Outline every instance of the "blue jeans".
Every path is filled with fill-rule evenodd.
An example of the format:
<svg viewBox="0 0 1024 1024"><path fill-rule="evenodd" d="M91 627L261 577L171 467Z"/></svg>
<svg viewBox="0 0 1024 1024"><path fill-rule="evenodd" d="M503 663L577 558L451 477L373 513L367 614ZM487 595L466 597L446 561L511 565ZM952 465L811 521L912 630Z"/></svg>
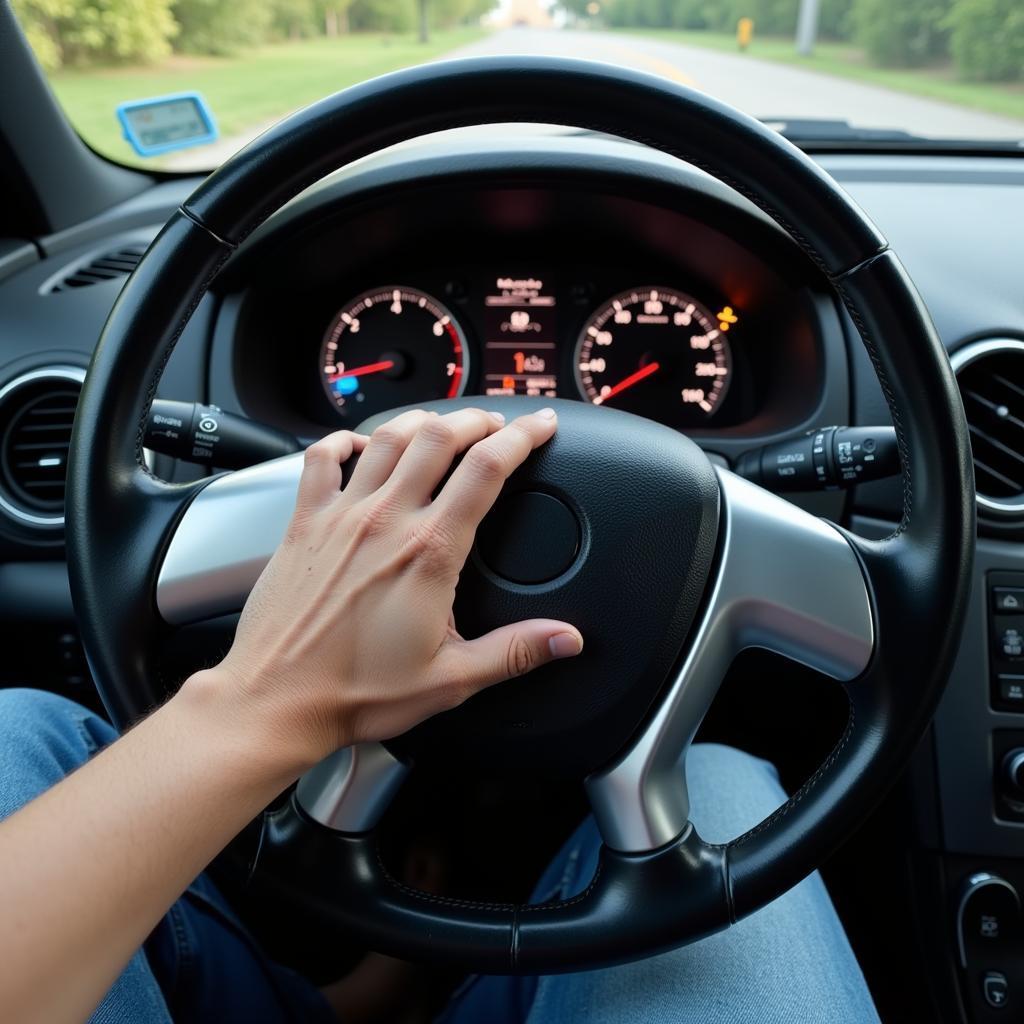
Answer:
<svg viewBox="0 0 1024 1024"><path fill-rule="evenodd" d="M758 1022L869 1024L878 1020L862 975L819 876L815 874L767 907L727 931L681 949L629 965L579 974L536 978L471 977L455 995L438 1024L574 1024L632 1024L636 1022L703 1024ZM206 1024L326 1024L336 1019L316 988L303 977L268 960L207 877L200 876L172 908L142 949L137 952L92 1017L94 1024ZM89 711L54 695L29 690L0 690L0 819L8 815L63 778L117 736L112 728ZM698 744L690 753L688 773L694 822L706 840L725 841L759 821L786 798L772 766L729 747ZM593 820L587 819L564 846L536 887L533 902L577 894L592 878L600 843Z"/></svg>

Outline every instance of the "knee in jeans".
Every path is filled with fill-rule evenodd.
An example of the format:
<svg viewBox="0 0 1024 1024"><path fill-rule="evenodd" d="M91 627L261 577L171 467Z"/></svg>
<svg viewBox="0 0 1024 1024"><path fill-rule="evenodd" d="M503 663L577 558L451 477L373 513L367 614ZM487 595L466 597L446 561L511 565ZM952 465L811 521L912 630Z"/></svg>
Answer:
<svg viewBox="0 0 1024 1024"><path fill-rule="evenodd" d="M84 763L99 749L115 738L116 734L111 726L85 708L57 695L30 689L0 690L0 818L8 815Z"/></svg>

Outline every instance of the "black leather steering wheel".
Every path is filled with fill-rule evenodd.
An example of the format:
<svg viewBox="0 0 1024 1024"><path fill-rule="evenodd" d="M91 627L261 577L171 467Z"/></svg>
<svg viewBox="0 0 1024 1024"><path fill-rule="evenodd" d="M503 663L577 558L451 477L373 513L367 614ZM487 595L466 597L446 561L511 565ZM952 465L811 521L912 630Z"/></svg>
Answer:
<svg viewBox="0 0 1024 1024"><path fill-rule="evenodd" d="M295 898L384 952L487 972L547 972L595 967L663 951L724 928L800 881L853 830L898 773L932 716L958 641L973 550L974 488L967 427L946 353L912 284L883 237L835 183L806 156L767 127L702 94L637 72L568 60L509 58L435 64L386 76L331 97L278 124L209 177L164 227L117 300L88 372L73 436L68 491L68 555L76 610L97 685L114 720L124 727L165 696L154 646L167 627L237 609L281 536L291 511L301 456L194 483L173 485L152 477L143 460L143 425L165 363L193 310L235 248L270 214L324 174L388 145L436 130L495 122L544 122L599 130L661 149L708 171L754 202L791 235L841 296L871 356L898 432L904 483L904 516L892 536L875 542L847 534L723 470L715 470L696 446L674 431L628 415L579 403L559 403L560 431L511 481L507 492L555 498L576 526L576 545L553 579L523 583L494 572L486 554L472 557L460 583L458 615L466 633L519 617L552 615L574 621L588 639L582 657L494 690L394 741L338 752L302 780L292 799L267 822L259 869L280 878ZM598 873L580 897L540 907L459 902L410 890L388 876L377 857L372 829L407 767L437 744L457 744L467 757L507 758L534 772L556 771L584 778L605 843ZM683 765L687 748L735 652L751 645L775 650L841 680L851 701L848 728L829 758L785 805L753 830L724 846L706 844L689 823ZM517 531L545 529L528 508Z"/></svg>

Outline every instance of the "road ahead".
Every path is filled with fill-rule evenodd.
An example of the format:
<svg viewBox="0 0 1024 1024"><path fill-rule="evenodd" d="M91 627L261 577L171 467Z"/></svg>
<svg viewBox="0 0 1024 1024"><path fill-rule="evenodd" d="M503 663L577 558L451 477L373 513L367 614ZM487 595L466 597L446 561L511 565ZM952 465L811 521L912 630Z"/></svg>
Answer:
<svg viewBox="0 0 1024 1024"><path fill-rule="evenodd" d="M542 30L518 28L498 32L446 56L453 57L488 54L538 54L566 56L605 61L668 77L711 94L759 118L808 118L848 120L858 127L901 129L930 137L1024 139L1024 121L1000 117L871 85L744 56L610 32Z"/></svg>
<svg viewBox="0 0 1024 1024"><path fill-rule="evenodd" d="M807 118L848 121L857 127L901 129L929 137L975 139L1024 139L1024 121L1005 118L828 75L764 61L746 55L726 53L610 32L515 28L494 33L470 45L443 55L440 59L490 54L523 54L568 56L625 65L666 77L709 93L762 119ZM162 165L170 169L203 170L220 163L276 121L277 117L240 134L225 137L212 144L166 157Z"/></svg>

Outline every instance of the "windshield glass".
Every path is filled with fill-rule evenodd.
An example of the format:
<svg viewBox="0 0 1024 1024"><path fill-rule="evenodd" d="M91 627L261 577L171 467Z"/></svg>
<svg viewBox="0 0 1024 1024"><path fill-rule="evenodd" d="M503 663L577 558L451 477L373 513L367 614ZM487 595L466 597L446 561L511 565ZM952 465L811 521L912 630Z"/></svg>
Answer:
<svg viewBox="0 0 1024 1024"><path fill-rule="evenodd" d="M169 170L205 170L217 165L279 118L333 91L383 73L427 61L481 54L550 54L594 59L654 73L712 94L770 123L795 141L837 140L855 145L873 141L927 142L960 140L1019 145L1024 135L1024 3L1016 0L333 0L12 0L25 31L72 123L91 146L114 160Z"/></svg>

